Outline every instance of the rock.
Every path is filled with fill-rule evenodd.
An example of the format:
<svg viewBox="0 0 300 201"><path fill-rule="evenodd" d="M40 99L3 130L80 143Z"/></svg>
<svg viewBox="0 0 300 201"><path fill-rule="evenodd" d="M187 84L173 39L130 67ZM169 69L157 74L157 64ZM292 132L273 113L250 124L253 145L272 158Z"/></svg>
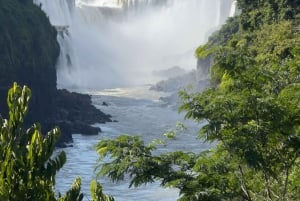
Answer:
<svg viewBox="0 0 300 201"><path fill-rule="evenodd" d="M102 112L92 105L91 96L85 94L81 94L68 91L64 89L62 90L58 90L55 103L56 107L56 111L55 120L61 128L63 135L69 135L69 133L79 133L85 135L96 135L101 132L101 128L90 126L96 123L101 123L112 122L111 116L106 114ZM65 140L65 136L61 140Z"/></svg>
<svg viewBox="0 0 300 201"><path fill-rule="evenodd" d="M2 0L0 4L0 20L1 18L0 45L1 49L0 54L0 111L2 116L7 118L8 114L6 101L7 91L15 81L20 85L26 85L32 90L32 95L29 107L30 108L26 118L26 125L31 125L35 122L40 122L43 126L53 114L54 102L56 91L56 69L55 67L60 50L56 37L57 32L51 25L48 18L44 12L31 1L20 1Z"/></svg>
<svg viewBox="0 0 300 201"><path fill-rule="evenodd" d="M163 78L168 78L166 79L177 77L182 75L186 73L186 71L178 66L175 66L164 70L154 71L151 73L155 76L157 76Z"/></svg>
<svg viewBox="0 0 300 201"><path fill-rule="evenodd" d="M104 101L103 103L102 101L102 106L108 106L108 104Z"/></svg>
<svg viewBox="0 0 300 201"><path fill-rule="evenodd" d="M23 1L1 0L0 7L0 17L1 21L0 34L0 45L1 49L0 54L0 112L2 117L8 118L8 112L6 100L8 90L15 81L20 85L26 85L32 90L32 95L29 107L29 111L25 120L25 127L29 127L36 122L40 122L44 134L57 125L62 132L57 146L66 146L66 144L72 142L72 133L93 134L98 134L101 130L90 125L96 123L103 123L111 121L110 116L105 114L94 107L92 104L90 96L75 93L71 93L66 90L57 90L56 86L57 80L55 68L60 51L59 45L57 41L57 31L50 23L49 19L43 11L31 1Z"/></svg>
<svg viewBox="0 0 300 201"><path fill-rule="evenodd" d="M56 105L58 114L57 112L56 117L56 118L63 119L71 121L80 121L83 123L91 124L96 123L100 123L111 122L111 116L104 113L99 110L94 106L92 105L91 96L85 94L81 94L73 92L69 92L66 90L58 90L56 101L55 105Z"/></svg>
<svg viewBox="0 0 300 201"><path fill-rule="evenodd" d="M196 77L196 73L195 71L191 71L191 72L183 74L179 76L167 79L168 80L163 80L152 86L151 86L150 90L153 90L167 92L176 92L176 94L179 90L184 88L188 86L189 85L196 85L197 82Z"/></svg>

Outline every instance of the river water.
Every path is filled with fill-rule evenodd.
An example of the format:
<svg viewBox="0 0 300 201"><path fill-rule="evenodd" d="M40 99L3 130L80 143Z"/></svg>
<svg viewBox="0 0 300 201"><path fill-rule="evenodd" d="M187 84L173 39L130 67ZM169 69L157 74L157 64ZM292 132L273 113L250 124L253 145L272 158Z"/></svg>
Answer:
<svg viewBox="0 0 300 201"><path fill-rule="evenodd" d="M197 139L197 133L201 126L191 121L183 121L185 114L180 114L171 106L159 101L159 97L167 95L148 90L149 86L145 86L126 88L114 88L141 85L147 83L154 83L162 78L154 77L153 72L167 69L176 66L186 70L196 69L196 59L194 55L196 47L206 42L209 35L225 22L228 16L234 14L235 8L235 0L132 0L128 1L112 0L34 0L46 13L52 25L56 26L58 30L58 40L61 50L57 65L57 82L59 88L89 88L94 90L82 90L78 91L92 95L94 105L103 111L112 115L113 119L118 121L99 126L103 132L96 136L83 136L75 133L73 147L63 149L67 154L67 163L57 176L56 189L63 194L71 185L73 180L78 176L82 176L82 189L86 194L85 200L89 200L89 184L91 179L95 177L94 168L98 157L93 146L102 139L114 138L121 134L139 135L147 142L156 139L162 139L164 132L174 129L178 121L182 121L190 129L177 135L176 140L168 141L165 146L160 146L158 152L164 152L177 150L202 151L210 146L202 143ZM156 183L135 189L128 189L128 181L113 184L106 178L100 178L100 182L103 186L104 192L113 195L117 201L137 200L150 201L160 200L165 201L177 199L179 195L177 189L163 189ZM109 106L102 106L103 102L107 102ZM113 88L115 89L103 90L105 88ZM126 6L126 2L132 2Z"/></svg>
<svg viewBox="0 0 300 201"><path fill-rule="evenodd" d="M148 90L149 86L143 86L139 87L111 89L99 91L81 90L81 92L91 94L94 105L103 111L112 115L112 119L119 121L104 124L94 125L101 127L103 132L95 136L84 136L77 134L73 135L74 140L73 147L63 149L67 155L67 162L57 176L56 183L56 189L63 194L71 186L72 182L77 176L81 176L82 180L82 190L85 194L85 200L89 200L89 183L95 176L94 169L97 159L97 155L94 146L100 139L114 138L122 134L138 135L142 137L146 142L150 142L154 139L165 139L163 133L175 129L178 121L182 122L189 129L178 133L175 140L167 140L165 144L159 146L158 152L164 152L178 150L185 150L198 152L207 149L210 145L202 143L197 139L197 132L202 125L189 120L184 120L184 114L178 114L177 110L159 100L159 97L166 95L166 94ZM104 192L114 196L116 201L140 200L147 201L174 201L179 197L177 189L165 189L159 186L159 183L148 184L138 188L128 189L129 180L116 183L110 182L108 178L100 178L99 181L103 186ZM101 105L104 101L108 106Z"/></svg>

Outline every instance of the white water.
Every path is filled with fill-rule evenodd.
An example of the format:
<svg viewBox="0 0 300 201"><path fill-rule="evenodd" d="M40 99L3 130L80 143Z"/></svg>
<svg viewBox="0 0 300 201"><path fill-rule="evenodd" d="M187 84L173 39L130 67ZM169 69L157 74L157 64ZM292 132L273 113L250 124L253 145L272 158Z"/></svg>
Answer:
<svg viewBox="0 0 300 201"><path fill-rule="evenodd" d="M170 108L163 105L158 99L163 94L148 90L146 86L143 87L127 88L120 88L111 90L95 91L88 91L93 97L93 103L103 111L112 115L114 119L118 120L118 123L108 123L104 125L99 125L104 132L97 136L89 136L73 135L74 141L73 147L65 149L68 160L66 164L57 176L56 183L56 187L60 192L64 193L70 186L75 177L80 175L82 178L82 190L85 194L85 200L89 199L89 183L93 177L95 177L94 169L97 159L97 155L93 146L101 139L114 138L123 133L128 134L141 136L146 142L150 142L154 139L165 139L163 133L174 129L177 121L181 121L188 127L187 131L178 133L176 140L167 141L165 146L159 146L158 152L163 152L175 150L185 150L196 152L207 149L209 145L201 143L197 138L197 131L202 126L191 121L183 121L184 114L179 114ZM107 178L102 178L98 181L103 185L104 192L113 195L117 201L132 201L136 200L151 201L174 201L179 197L177 189L164 189L160 187L158 183L151 184L131 189L128 188L129 182L128 180L114 184L110 182ZM109 106L101 105L104 100Z"/></svg>
<svg viewBox="0 0 300 201"><path fill-rule="evenodd" d="M68 26L68 33L64 32L57 35L61 48L61 54L57 65L58 73L58 87L89 89L88 93L93 94L93 100L95 105L105 112L111 114L118 122L99 126L105 131L100 136L88 136L74 135L74 147L65 149L68 157L68 162L58 175L56 188L63 193L68 189L75 177L81 175L83 180L82 190L88 194L89 182L95 176L93 170L97 156L92 146L102 138L113 138L122 133L141 135L144 140L149 141L154 138L161 138L164 131L174 128L177 121L183 119L183 115L179 115L170 108L162 106L157 99L160 95L142 88L122 88L111 90L102 89L139 85L152 82L156 79L150 75L152 71L178 66L185 69L193 69L197 66L194 54L195 48L206 41L208 36L224 22L229 14L233 0L129 0L122 4L119 0L66 0L34 0L48 15L52 24L58 26ZM117 201L137 200L154 201L159 200L163 201L176 200L178 196L178 191L174 189L162 189L157 183L145 186L138 189L128 189L128 181L115 184L110 183L105 177L100 180L103 185L105 192L113 195ZM200 151L208 147L196 140L196 134L200 126L186 121L190 129L186 134L179 136L177 141L169 142L167 147L161 147L160 151L171 151L177 149ZM102 101L110 103L109 107L101 106Z"/></svg>
<svg viewBox="0 0 300 201"><path fill-rule="evenodd" d="M154 70L166 69L175 66L179 66L185 69L194 69L196 65L194 54L196 47L205 42L209 34L225 21L230 12L231 0L130 0L123 4L118 0L76 0L75 4L73 0L36 0L37 4L41 3L42 7L48 15L52 24L68 26L69 35L58 36L62 51L58 66L58 87L72 88L70 87L101 89L152 83L157 80L150 74Z"/></svg>
<svg viewBox="0 0 300 201"><path fill-rule="evenodd" d="M237 8L237 0L234 0L232 3L229 15L229 17L234 17L234 16L239 14L239 12Z"/></svg>

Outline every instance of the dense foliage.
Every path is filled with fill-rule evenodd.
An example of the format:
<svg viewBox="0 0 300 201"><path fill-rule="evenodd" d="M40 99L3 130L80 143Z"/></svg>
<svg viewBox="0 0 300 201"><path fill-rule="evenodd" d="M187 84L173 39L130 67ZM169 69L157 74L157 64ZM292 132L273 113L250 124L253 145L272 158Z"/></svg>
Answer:
<svg viewBox="0 0 300 201"><path fill-rule="evenodd" d="M81 179L77 178L71 188L65 196L55 195L54 187L55 185L55 175L66 162L66 155L64 151L54 154L55 144L60 133L58 128L54 128L44 137L41 132L41 125L35 124L26 130L23 126L31 95L31 91L25 86L22 88L15 83L9 91L7 101L9 109L9 119L7 120L0 117L0 200L15 201L67 201L82 201L83 195L80 191ZM91 182L91 191L92 201L114 201L111 197L103 194L101 185L94 180Z"/></svg>
<svg viewBox="0 0 300 201"><path fill-rule="evenodd" d="M191 118L197 121L205 121L206 125L199 131L199 137L208 142L217 143L214 148L201 153L187 153L179 151L158 155L154 154L155 146L145 144L139 137L123 136L113 140L104 140L98 143L97 149L101 159L105 157L111 157L111 161L100 166L100 174L109 176L113 181L122 180L126 174L132 179L130 185L137 186L157 180L164 186L176 187L181 191L179 200L186 201L209 200L300 200L300 174L299 170L300 160L300 47L299 22L300 1L296 0L275 0L271 1L251 0L239 0L238 4L242 14L228 20L221 30L210 37L208 43L198 48L196 54L200 59L213 58L214 62L211 71L213 86L200 93L180 92L183 102L180 111L186 111L186 118Z"/></svg>
<svg viewBox="0 0 300 201"><path fill-rule="evenodd" d="M39 121L47 122L47 119L53 114L54 106L54 100L56 93L56 62L59 55L59 46L56 37L57 33L54 27L51 25L47 16L38 6L34 5L32 0L1 0L0 3L0 86L0 109L3 117L8 117L6 103L6 93L15 80L20 84L29 86L33 94L30 104L31 109L28 113L26 120L29 125L38 120Z"/></svg>

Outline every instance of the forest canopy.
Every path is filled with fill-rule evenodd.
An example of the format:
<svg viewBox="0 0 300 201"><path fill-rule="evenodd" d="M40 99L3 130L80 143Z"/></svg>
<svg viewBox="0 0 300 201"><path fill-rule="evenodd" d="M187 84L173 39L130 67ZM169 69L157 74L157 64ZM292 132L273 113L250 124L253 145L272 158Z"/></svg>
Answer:
<svg viewBox="0 0 300 201"><path fill-rule="evenodd" d="M192 93L186 90L180 92L183 102L179 110L186 113L186 118L192 119L198 122L208 122L199 130L199 138L207 142L212 142L216 144L215 148L199 153L178 151L157 155L153 153L156 148L153 144L146 144L138 137L124 135L112 140L101 140L97 146L97 150L101 160L105 157L110 157L112 161L99 165L99 174L108 176L114 181L122 180L127 174L131 179L129 186L139 186L143 184L158 181L165 187L174 187L179 189L180 193L179 201L222 200L300 200L300 174L299 170L300 136L300 39L299 31L300 20L300 0L274 0L270 1L252 0L238 0L238 7L241 11L240 15L230 18L224 26L210 37L207 43L201 46L196 50L196 54L199 59L212 59L211 74L211 86L202 92Z"/></svg>
<svg viewBox="0 0 300 201"><path fill-rule="evenodd" d="M299 22L300 0L237 0L241 14L229 19L223 27L209 38L208 42L197 49L196 54L199 59L212 59L211 74L211 86L201 92L192 93L186 90L179 92L183 102L179 110L186 113L186 118L206 123L199 131L198 136L202 140L216 144L213 148L200 153L194 152L175 151L158 155L155 151L158 147L154 144L146 144L139 137L123 135L115 139L101 140L96 147L99 157L98 174L107 176L116 182L130 177L129 187L135 187L158 180L163 187L173 187L179 189L179 201L200 201L278 200L300 200L300 88L300 50ZM24 128L24 121L28 108L31 92L26 86L22 88L15 83L8 93L9 119L0 118L0 200L49 200L66 201L83 200L83 195L80 190L81 183L80 178L75 179L74 184L65 195L55 194L54 190L56 173L64 164L66 160L65 152L61 152L53 156L54 147L60 131L56 127L43 136L40 124L34 124L28 129ZM91 201L113 201L112 197L103 194L101 185L94 180L91 183ZM101 159L110 157L105 162Z"/></svg>

